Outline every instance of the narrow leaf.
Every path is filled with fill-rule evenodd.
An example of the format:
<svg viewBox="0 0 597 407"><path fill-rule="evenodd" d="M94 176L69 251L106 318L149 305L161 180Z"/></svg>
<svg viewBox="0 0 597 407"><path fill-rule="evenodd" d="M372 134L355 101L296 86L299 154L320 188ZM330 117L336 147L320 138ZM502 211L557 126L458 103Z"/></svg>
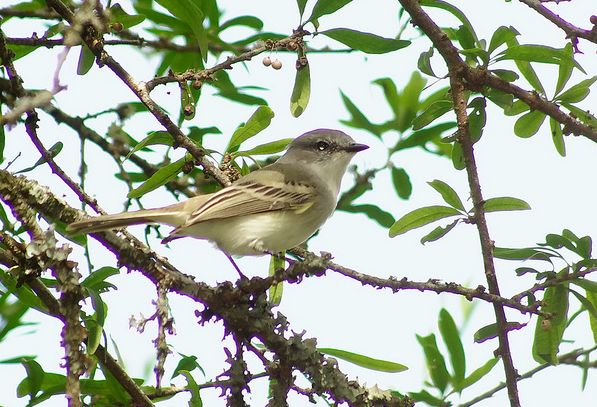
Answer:
<svg viewBox="0 0 597 407"><path fill-rule="evenodd" d="M457 389L459 392L468 387L469 387L481 379L489 373L498 362L500 358L494 358L489 360L483 365L475 370L468 376L464 380L461 384Z"/></svg>
<svg viewBox="0 0 597 407"><path fill-rule="evenodd" d="M364 204L354 205L350 204L339 207L336 209L352 213L360 213L364 214L371 219L375 221L383 227L388 228L392 225L395 221L394 217L389 213L383 210L377 206L369 204Z"/></svg>
<svg viewBox="0 0 597 407"><path fill-rule="evenodd" d="M269 301L272 306L276 306L280 305L282 299L283 289L283 281L282 281L271 286L268 291L268 295ZM269 272L269 276L274 276L277 270L284 270L285 264L285 260L283 256L274 255L270 256Z"/></svg>
<svg viewBox="0 0 597 407"><path fill-rule="evenodd" d="M537 249L531 248L509 248L495 247L493 251L494 257L506 260L534 260L551 261L552 254Z"/></svg>
<svg viewBox="0 0 597 407"><path fill-rule="evenodd" d="M262 155L266 155L278 153L285 150L288 145L293 139L291 137L286 139L282 139L259 145L251 149L244 151L240 151L233 154L233 156L238 157L243 156Z"/></svg>
<svg viewBox="0 0 597 407"><path fill-rule="evenodd" d="M452 109L453 106L452 101L446 100L439 100L430 105L429 107L413 120L412 125L413 130L418 130L426 126Z"/></svg>
<svg viewBox="0 0 597 407"><path fill-rule="evenodd" d="M172 136L166 131L153 131L145 138L134 146L124 159L129 159L133 154L142 149L148 146L153 145L160 145L173 146L173 141Z"/></svg>
<svg viewBox="0 0 597 407"><path fill-rule="evenodd" d="M322 16L327 15L333 13L352 1L353 0L318 0L314 7L311 16L305 21L310 22L314 22L312 21L317 20ZM300 3L299 8L300 10ZM304 4L303 9L304 11Z"/></svg>
<svg viewBox="0 0 597 407"><path fill-rule="evenodd" d="M419 57L417 62L417 66L420 71L430 76L437 77L432 68L430 60L434 53L434 48L430 47L428 51L422 52Z"/></svg>
<svg viewBox="0 0 597 407"><path fill-rule="evenodd" d="M402 372L408 370L407 366L394 362L373 358L359 354L339 349L329 348L318 348L317 350L322 353L331 356L341 359L365 368L382 372L393 373Z"/></svg>
<svg viewBox="0 0 597 407"><path fill-rule="evenodd" d="M485 212L509 211L522 210L529 210L531 209L530 205L523 200L517 198L509 197L498 197L496 198L490 198L485 201L484 206Z"/></svg>
<svg viewBox="0 0 597 407"><path fill-rule="evenodd" d="M93 65L95 61L95 56L89 48L84 44L82 43L77 66L77 74L82 76L89 72Z"/></svg>
<svg viewBox="0 0 597 407"><path fill-rule="evenodd" d="M493 34L489 44L488 51L490 54L496 49L503 44L519 35L519 33L516 29L511 26L510 27L500 26Z"/></svg>
<svg viewBox="0 0 597 407"><path fill-rule="evenodd" d="M434 385L442 392L446 389L450 376L447 370L444 359L437 346L435 335L431 334L425 337L417 335L417 340L423 349L425 357L427 368Z"/></svg>
<svg viewBox="0 0 597 407"><path fill-rule="evenodd" d="M441 206L429 206L427 207L419 208L405 215L394 223L389 230L389 236L394 237L398 235L403 234L411 230L444 218L461 215L459 211L451 207Z"/></svg>
<svg viewBox="0 0 597 407"><path fill-rule="evenodd" d="M464 211L465 209L463 204L461 200L455 190L446 183L437 179L427 183L432 187L440 194L446 203L456 209Z"/></svg>
<svg viewBox="0 0 597 407"><path fill-rule="evenodd" d="M409 177L406 171L402 168L398 168L392 167L391 170L392 181L397 194L400 198L404 199L408 199L412 192L412 185L410 181Z"/></svg>
<svg viewBox="0 0 597 407"><path fill-rule="evenodd" d="M448 233L460 222L456 220L444 227L440 226L437 227L425 236L421 238L420 243L423 244L430 242L437 241Z"/></svg>
<svg viewBox="0 0 597 407"><path fill-rule="evenodd" d="M311 87L310 72L309 64L306 58L300 58L297 62L297 68L294 85L290 101L290 111L294 117L298 117L303 113L307 106L310 98Z"/></svg>
<svg viewBox="0 0 597 407"><path fill-rule="evenodd" d="M452 317L446 309L442 308L439 314L438 326L444 342L447 348L454 373L453 378L454 386L457 387L464 379L466 371L466 359L462 343L458 329Z"/></svg>
<svg viewBox="0 0 597 407"><path fill-rule="evenodd" d="M355 30L343 28L338 28L319 32L321 34L347 45L349 48L371 54L381 54L391 52L405 47L409 45L410 41L387 38L381 37L374 34L362 32Z"/></svg>
<svg viewBox="0 0 597 407"><path fill-rule="evenodd" d="M542 302L543 302L542 311L553 314L553 318L548 319L542 316L538 316L535 332L532 350L533 357L539 363L544 363L557 364L557 355L566 325L569 302L569 293L566 283L555 286L548 287L545 292Z"/></svg>
<svg viewBox="0 0 597 407"><path fill-rule="evenodd" d="M269 126L274 115L274 112L267 106L259 106L257 109L245 124L238 127L233 134L226 150L229 151L233 151L239 147L243 142L254 136Z"/></svg>
<svg viewBox="0 0 597 407"><path fill-rule="evenodd" d="M182 158L161 168L146 181L138 187L128 193L127 197L132 199L139 198L147 193L152 191L172 180L179 174L186 162L186 157Z"/></svg>
<svg viewBox="0 0 597 407"><path fill-rule="evenodd" d="M594 77L582 81L575 85L571 87L556 97L556 100L567 103L577 103L585 99L589 95L590 91L589 87L594 84L597 79L597 76L592 76Z"/></svg>
<svg viewBox="0 0 597 407"><path fill-rule="evenodd" d="M566 157L566 149L563 134L562 128L560 123L554 119L550 117L550 125L552 140L557 151L562 157Z"/></svg>

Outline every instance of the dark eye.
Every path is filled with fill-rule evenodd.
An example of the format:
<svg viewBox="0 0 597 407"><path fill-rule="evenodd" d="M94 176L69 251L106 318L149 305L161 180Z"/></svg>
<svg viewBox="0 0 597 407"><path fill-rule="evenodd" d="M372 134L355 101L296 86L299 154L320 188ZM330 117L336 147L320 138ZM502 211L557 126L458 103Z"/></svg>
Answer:
<svg viewBox="0 0 597 407"><path fill-rule="evenodd" d="M319 151L323 151L328 149L329 148L329 144L327 142L323 141L319 141L318 143L317 141L316 147Z"/></svg>

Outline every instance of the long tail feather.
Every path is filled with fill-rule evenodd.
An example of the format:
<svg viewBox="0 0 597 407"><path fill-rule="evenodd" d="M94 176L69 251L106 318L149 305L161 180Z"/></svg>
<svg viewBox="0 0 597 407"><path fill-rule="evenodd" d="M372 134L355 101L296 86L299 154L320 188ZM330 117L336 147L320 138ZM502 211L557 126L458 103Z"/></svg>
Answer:
<svg viewBox="0 0 597 407"><path fill-rule="evenodd" d="M72 223L65 229L72 234L83 234L119 228L132 225L151 223L157 223L168 224L174 226L180 225L183 221L184 214L177 210L168 211L166 207L158 209L143 210L110 215L104 215Z"/></svg>

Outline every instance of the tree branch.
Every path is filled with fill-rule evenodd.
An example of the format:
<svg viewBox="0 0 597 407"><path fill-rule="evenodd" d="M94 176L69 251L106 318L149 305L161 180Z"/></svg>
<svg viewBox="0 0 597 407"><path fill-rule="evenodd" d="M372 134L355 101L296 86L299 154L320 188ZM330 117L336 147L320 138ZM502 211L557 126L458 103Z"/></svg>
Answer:
<svg viewBox="0 0 597 407"><path fill-rule="evenodd" d="M442 56L448 66L457 71L464 80L464 86L472 90L477 90L483 86L488 86L502 91L512 95L526 103L533 110L538 110L548 115L564 125L567 133L582 135L597 143L597 130L561 110L558 105L542 97L533 91L527 91L502 79L482 68L474 68L465 63L460 56L458 49L454 46L449 38L421 7L417 0L398 0L411 16L413 23L420 27L429 38Z"/></svg>
<svg viewBox="0 0 597 407"><path fill-rule="evenodd" d="M560 364L571 364L576 361L581 356L587 355L597 350L597 346L587 349L575 350L566 354L559 356L558 360ZM503 382L501 384L465 403L459 404L459 407L469 407L491 397L496 393L507 387ZM518 376L516 381L519 381L530 378L539 372L549 367L553 367L555 365L548 363L544 363Z"/></svg>
<svg viewBox="0 0 597 407"><path fill-rule="evenodd" d="M225 186L231 183L227 176L223 173L210 161L205 157L205 151L185 135L181 130L155 102L150 98L147 86L143 83L137 83L129 73L112 57L108 54L103 45L103 38L95 29L91 24L87 24L81 36L89 48L95 55L100 66L105 65L112 70L139 99L148 109L173 138L176 146L180 146L186 149L203 168L204 172L212 176L220 183ZM47 3L69 23L73 22L74 13L60 0L47 0Z"/></svg>
<svg viewBox="0 0 597 407"><path fill-rule="evenodd" d="M577 46L578 38L582 38L594 43L597 44L597 25L594 25L591 30L582 29L566 21L546 7L542 3L542 1L536 0L518 0L531 8L561 29L566 33L566 38L570 38L575 48L578 52Z"/></svg>

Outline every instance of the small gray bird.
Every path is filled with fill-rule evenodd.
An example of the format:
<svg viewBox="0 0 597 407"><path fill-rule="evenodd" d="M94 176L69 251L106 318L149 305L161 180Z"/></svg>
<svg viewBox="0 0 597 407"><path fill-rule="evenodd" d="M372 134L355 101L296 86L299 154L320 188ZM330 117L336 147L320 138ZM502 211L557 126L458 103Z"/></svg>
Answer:
<svg viewBox="0 0 597 407"><path fill-rule="evenodd" d="M163 242L186 236L211 241L229 257L233 255L262 255L282 252L307 240L330 216L335 208L342 178L352 157L358 152L367 149L367 145L357 143L349 136L341 131L328 129L317 129L299 136L290 143L285 154L274 163L240 178L230 186L214 193L193 197L185 201L165 207L96 217L70 224L67 229L72 234L87 233L137 224L154 223L171 225L175 228Z"/></svg>

